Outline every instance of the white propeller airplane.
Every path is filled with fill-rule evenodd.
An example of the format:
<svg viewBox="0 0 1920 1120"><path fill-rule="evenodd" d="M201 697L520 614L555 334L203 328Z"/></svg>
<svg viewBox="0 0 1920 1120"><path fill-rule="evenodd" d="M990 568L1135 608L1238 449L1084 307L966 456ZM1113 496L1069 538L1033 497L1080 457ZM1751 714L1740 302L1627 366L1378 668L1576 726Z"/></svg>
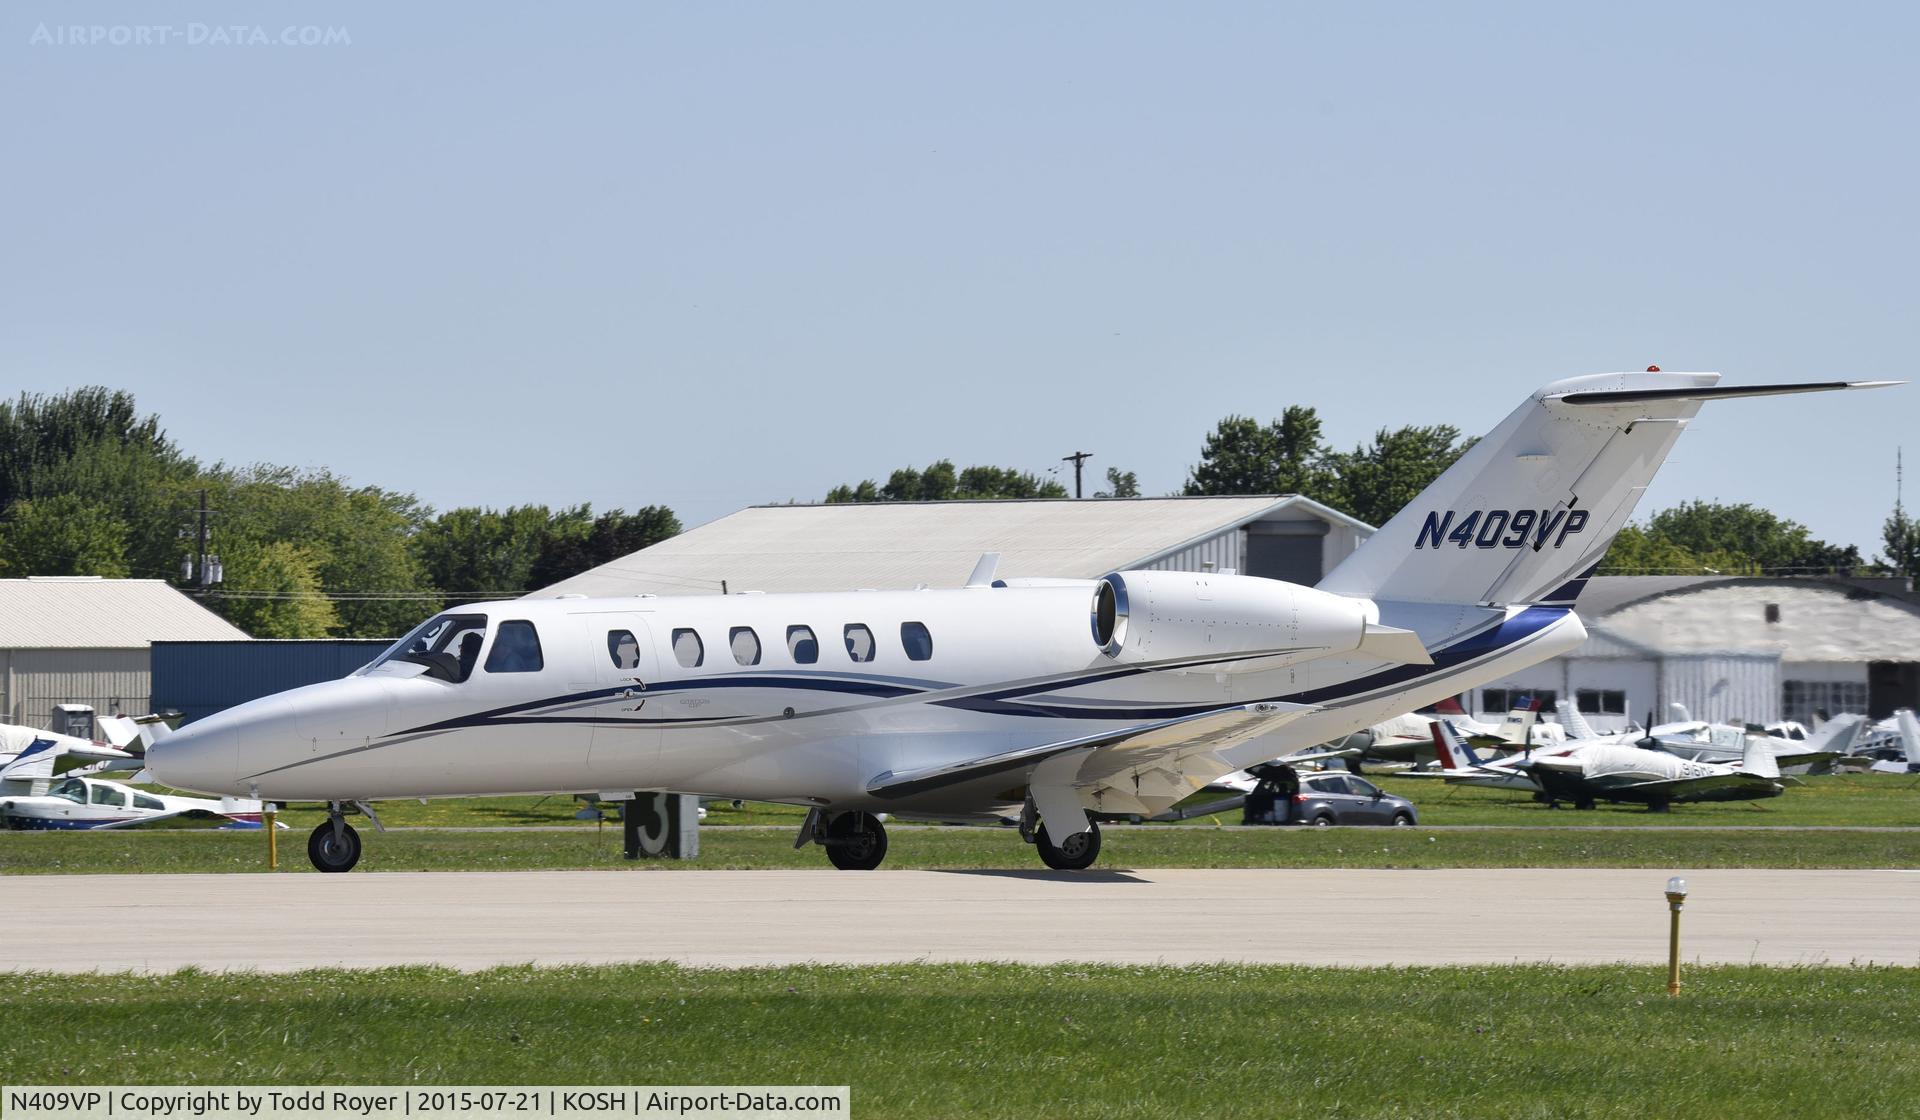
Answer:
<svg viewBox="0 0 1920 1120"><path fill-rule="evenodd" d="M280 801L327 801L331 813L307 845L316 868L345 872L358 861L362 843L344 815L385 798L644 790L759 799L809 807L798 843L821 842L833 866L865 870L880 865L888 843L878 814L982 821L1018 813L1021 833L1056 870L1090 867L1100 850L1099 815L1156 815L1220 776L1297 748L1328 741L1571 650L1587 636L1571 605L1687 423L1707 399L1867 387L1865 381L1719 388L1717 374L1647 372L1564 379L1536 392L1314 588L1240 575L1125 570L1097 580L992 580L986 560L962 589L622 599L528 599L464 606L431 618L355 675L246 703L184 727L149 751L149 767L169 786Z"/></svg>
<svg viewBox="0 0 1920 1120"><path fill-rule="evenodd" d="M1781 772L1765 735L1751 735L1738 765L1699 761L1604 738L1538 748L1492 760L1481 759L1448 722L1435 723L1434 740L1443 769L1413 776L1438 778L1449 784L1536 791L1535 798L1553 808L1564 799L1579 809L1592 809L1598 800L1644 804L1654 811L1665 811L1671 803L1761 799L1782 794Z"/></svg>
<svg viewBox="0 0 1920 1120"><path fill-rule="evenodd" d="M1820 766L1850 753L1865 724L1866 716L1845 713L1829 720L1809 737L1798 723L1787 721L1767 725L1763 728L1689 720L1654 726L1648 731L1626 731L1604 736L1593 732L1576 706L1564 699L1557 704L1562 721L1573 733L1576 741L1628 744L1696 761L1732 765L1741 762L1754 738L1764 741L1780 767Z"/></svg>

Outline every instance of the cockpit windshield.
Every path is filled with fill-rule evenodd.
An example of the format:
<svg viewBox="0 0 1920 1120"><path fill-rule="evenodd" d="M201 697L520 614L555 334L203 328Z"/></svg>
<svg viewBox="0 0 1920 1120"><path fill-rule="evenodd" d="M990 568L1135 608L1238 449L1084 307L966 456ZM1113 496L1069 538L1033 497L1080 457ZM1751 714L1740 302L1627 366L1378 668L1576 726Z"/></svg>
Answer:
<svg viewBox="0 0 1920 1120"><path fill-rule="evenodd" d="M63 798L84 805L87 801L87 790L85 785L80 779L68 778L53 786L48 791L49 796Z"/></svg>
<svg viewBox="0 0 1920 1120"><path fill-rule="evenodd" d="M394 644L361 672L366 673L390 663L418 664L425 667L426 675L452 683L463 682L472 674L486 633L487 619L482 615L443 614L431 618Z"/></svg>

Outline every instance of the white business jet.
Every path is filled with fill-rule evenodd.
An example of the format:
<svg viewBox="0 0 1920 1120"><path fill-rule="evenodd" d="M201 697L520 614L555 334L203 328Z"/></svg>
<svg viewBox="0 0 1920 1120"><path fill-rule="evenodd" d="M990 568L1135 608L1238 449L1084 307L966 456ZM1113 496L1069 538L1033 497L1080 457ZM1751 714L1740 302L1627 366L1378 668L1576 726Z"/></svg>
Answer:
<svg viewBox="0 0 1920 1120"><path fill-rule="evenodd" d="M785 802L810 808L797 842L820 842L835 867L866 870L882 863L888 842L879 815L984 821L1012 814L1050 868L1088 868L1100 849L1100 816L1155 816L1223 774L1363 728L1574 649L1586 636L1572 603L1688 422L1707 399L1865 387L1851 382L1718 388L1718 374L1646 372L1565 379L1537 391L1315 588L1241 575L1125 570L1094 581L994 579L984 569L960 589L667 598L518 600L466 606L432 617L355 675L250 702L185 727L149 751L149 768L170 786L280 801L327 801L331 816L310 837L309 856L322 871L350 870L362 846L345 813L385 798L650 790Z"/></svg>

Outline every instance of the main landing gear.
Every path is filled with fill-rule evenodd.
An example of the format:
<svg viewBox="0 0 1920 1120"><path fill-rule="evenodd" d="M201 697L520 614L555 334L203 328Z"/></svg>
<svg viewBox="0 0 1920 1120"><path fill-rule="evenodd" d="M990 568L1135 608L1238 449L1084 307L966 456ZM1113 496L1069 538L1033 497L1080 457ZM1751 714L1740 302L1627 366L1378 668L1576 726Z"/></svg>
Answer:
<svg viewBox="0 0 1920 1120"><path fill-rule="evenodd" d="M818 843L824 848L831 864L839 870L874 870L882 864L888 849L888 839L883 823L874 814L862 811L846 811L829 815L819 808L809 812L795 843L796 849L810 842Z"/></svg>
<svg viewBox="0 0 1920 1120"><path fill-rule="evenodd" d="M1019 828L1022 839L1036 847L1043 863L1050 869L1060 871L1080 871L1091 867L1098 857L1101 847L1101 833L1098 823L1086 818L1086 830L1065 837L1063 841L1056 843L1040 816L1034 803L1030 798L1022 810Z"/></svg>
<svg viewBox="0 0 1920 1120"><path fill-rule="evenodd" d="M328 820L317 827L310 835L307 847L310 861L316 870L325 873L343 873L351 870L357 865L362 853L362 842L356 830L345 822L346 803L329 801ZM366 802L353 802L349 803L369 817L377 830L382 830L379 820Z"/></svg>

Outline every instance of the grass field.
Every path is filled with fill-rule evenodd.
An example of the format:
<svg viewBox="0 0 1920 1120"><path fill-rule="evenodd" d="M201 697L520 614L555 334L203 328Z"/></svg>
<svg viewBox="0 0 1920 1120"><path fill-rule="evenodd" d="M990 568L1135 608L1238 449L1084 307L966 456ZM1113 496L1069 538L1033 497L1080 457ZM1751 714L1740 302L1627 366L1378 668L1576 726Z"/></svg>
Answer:
<svg viewBox="0 0 1920 1120"><path fill-rule="evenodd" d="M1692 969L1682 999L1666 999L1658 969L1541 967L1341 970L1230 966L1190 968L957 965L703 971L640 965L464 974L432 969L223 976L186 972L164 977L0 975L0 1063L10 1083L415 1084L850 1084L855 1116L1348 1117L1887 1117L1916 1115L1912 1083L1920 1068L1920 969Z"/></svg>
<svg viewBox="0 0 1920 1120"><path fill-rule="evenodd" d="M1423 823L1437 825L1553 826L1571 824L1644 825L1810 825L1868 827L1920 826L1920 788L1913 779L1881 775L1842 775L1802 778L1782 796L1765 801L1682 805L1665 814L1653 814L1638 806L1602 805L1589 812L1547 809L1523 793L1458 786L1448 788L1438 781L1369 775L1388 791L1416 802ZM376 807L389 827L503 827L537 825L571 825L593 830L594 822L574 819L582 804L564 796L551 796L405 801L382 802ZM736 809L724 801L708 804L708 824L780 824L797 828L804 809L751 801ZM297 828L309 829L325 815L318 806L292 806L282 817ZM1238 810L1205 820L1239 823Z"/></svg>
<svg viewBox="0 0 1920 1120"><path fill-rule="evenodd" d="M1377 828L1304 829L1178 828L1108 828L1099 865L1102 869L1185 867L1342 867L1369 868L1488 867L1653 867L1920 868L1920 831L1474 829L1457 831ZM828 865L817 846L794 851L789 832L774 828L703 831L698 861L624 861L618 828L595 830L472 832L428 830L376 834L365 828L362 870L516 870L569 868L718 869L821 868ZM135 872L263 872L267 845L261 833L186 832L0 833L0 874ZM973 828L893 829L886 869L1039 868L1038 856L1009 829ZM281 833L281 872L308 872L304 830Z"/></svg>

